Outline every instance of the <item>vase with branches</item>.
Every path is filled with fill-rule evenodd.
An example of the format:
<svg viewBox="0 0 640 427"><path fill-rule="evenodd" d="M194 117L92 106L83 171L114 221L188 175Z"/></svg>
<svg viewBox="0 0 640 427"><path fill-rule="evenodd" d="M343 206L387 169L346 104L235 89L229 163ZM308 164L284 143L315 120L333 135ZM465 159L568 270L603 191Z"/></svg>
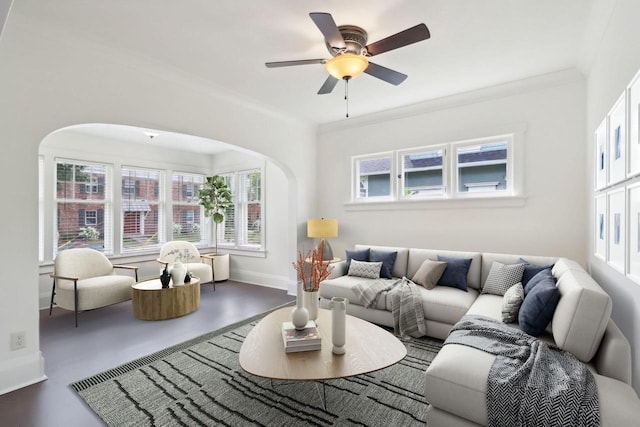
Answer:
<svg viewBox="0 0 640 427"><path fill-rule="evenodd" d="M303 290L302 294L297 296L298 300L302 299L307 310L309 319L314 321L317 319L318 305L318 294L320 283L328 277L333 268L328 261L323 260L324 256L324 242L322 242L319 247L307 252L299 251L297 260L293 264L294 268L297 272L298 279L301 285L297 289Z"/></svg>

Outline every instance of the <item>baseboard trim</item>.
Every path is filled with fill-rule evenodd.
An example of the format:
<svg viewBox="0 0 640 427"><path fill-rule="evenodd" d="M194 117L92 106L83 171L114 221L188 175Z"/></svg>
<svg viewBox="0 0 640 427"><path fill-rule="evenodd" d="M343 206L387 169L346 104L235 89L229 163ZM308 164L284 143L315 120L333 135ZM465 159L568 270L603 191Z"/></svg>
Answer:
<svg viewBox="0 0 640 427"><path fill-rule="evenodd" d="M8 393L16 390L48 379L44 372L44 359L41 352L37 351L36 353L29 354L23 357L16 358L3 361L3 365L0 369L0 395Z"/></svg>

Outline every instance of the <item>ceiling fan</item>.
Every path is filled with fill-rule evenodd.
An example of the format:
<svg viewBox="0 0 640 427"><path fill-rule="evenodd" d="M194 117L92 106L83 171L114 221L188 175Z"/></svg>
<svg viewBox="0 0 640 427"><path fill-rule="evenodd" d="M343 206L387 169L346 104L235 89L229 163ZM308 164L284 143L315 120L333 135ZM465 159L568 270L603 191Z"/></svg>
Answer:
<svg viewBox="0 0 640 427"><path fill-rule="evenodd" d="M317 94L326 94L332 92L338 81L342 79L347 82L363 72L397 86L406 79L407 75L376 64L369 61L367 58L430 38L430 33L424 22L371 44L367 44L367 34L365 30L353 25L347 25L337 26L331 14L327 13L309 13L310 17L324 36L327 49L333 58L328 59L315 59L272 62L265 63L266 68L271 68L312 64L324 64L329 73L328 77Z"/></svg>

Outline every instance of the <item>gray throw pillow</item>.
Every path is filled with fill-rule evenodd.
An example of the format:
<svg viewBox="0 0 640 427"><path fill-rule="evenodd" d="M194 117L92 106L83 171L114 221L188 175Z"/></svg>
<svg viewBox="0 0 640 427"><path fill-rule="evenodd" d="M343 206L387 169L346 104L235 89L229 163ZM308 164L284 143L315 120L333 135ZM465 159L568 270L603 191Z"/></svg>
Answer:
<svg viewBox="0 0 640 427"><path fill-rule="evenodd" d="M375 279L379 278L381 269L383 262L365 262L352 259L348 272L348 276L355 276L365 278Z"/></svg>
<svg viewBox="0 0 640 427"><path fill-rule="evenodd" d="M508 289L503 296L502 315L502 321L505 323L512 323L517 321L520 308L524 298L524 289L521 283L517 283Z"/></svg>
<svg viewBox="0 0 640 427"><path fill-rule="evenodd" d="M414 275L412 279L413 282L422 286L428 289L433 289L436 285L447 267L447 262L437 261L426 259Z"/></svg>
<svg viewBox="0 0 640 427"><path fill-rule="evenodd" d="M494 261L492 265L482 291L483 294L491 294L503 296L507 290L517 283L521 282L523 274L525 268L525 264L520 264L506 265L496 261Z"/></svg>

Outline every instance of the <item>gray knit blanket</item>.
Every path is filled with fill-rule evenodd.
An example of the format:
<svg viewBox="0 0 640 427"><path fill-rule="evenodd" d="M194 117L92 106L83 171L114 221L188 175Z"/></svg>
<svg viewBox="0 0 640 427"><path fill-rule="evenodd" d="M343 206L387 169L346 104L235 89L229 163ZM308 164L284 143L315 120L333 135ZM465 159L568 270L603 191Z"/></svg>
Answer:
<svg viewBox="0 0 640 427"><path fill-rule="evenodd" d="M598 395L596 383L589 369L571 354L496 320L479 316L466 315L454 326L444 344L460 344L478 349L497 356L490 370L488 379L487 404L489 426L543 426L548 427L559 426L600 426L600 417Z"/></svg>
<svg viewBox="0 0 640 427"><path fill-rule="evenodd" d="M426 335L426 328L422 300L418 286L404 276L402 279L378 279L371 281L364 282L354 285L354 292L359 296L359 300L362 305L367 308L371 308L376 306L379 296L384 292L388 292L388 298L391 298L391 304L394 321L394 330L396 334L418 338Z"/></svg>

